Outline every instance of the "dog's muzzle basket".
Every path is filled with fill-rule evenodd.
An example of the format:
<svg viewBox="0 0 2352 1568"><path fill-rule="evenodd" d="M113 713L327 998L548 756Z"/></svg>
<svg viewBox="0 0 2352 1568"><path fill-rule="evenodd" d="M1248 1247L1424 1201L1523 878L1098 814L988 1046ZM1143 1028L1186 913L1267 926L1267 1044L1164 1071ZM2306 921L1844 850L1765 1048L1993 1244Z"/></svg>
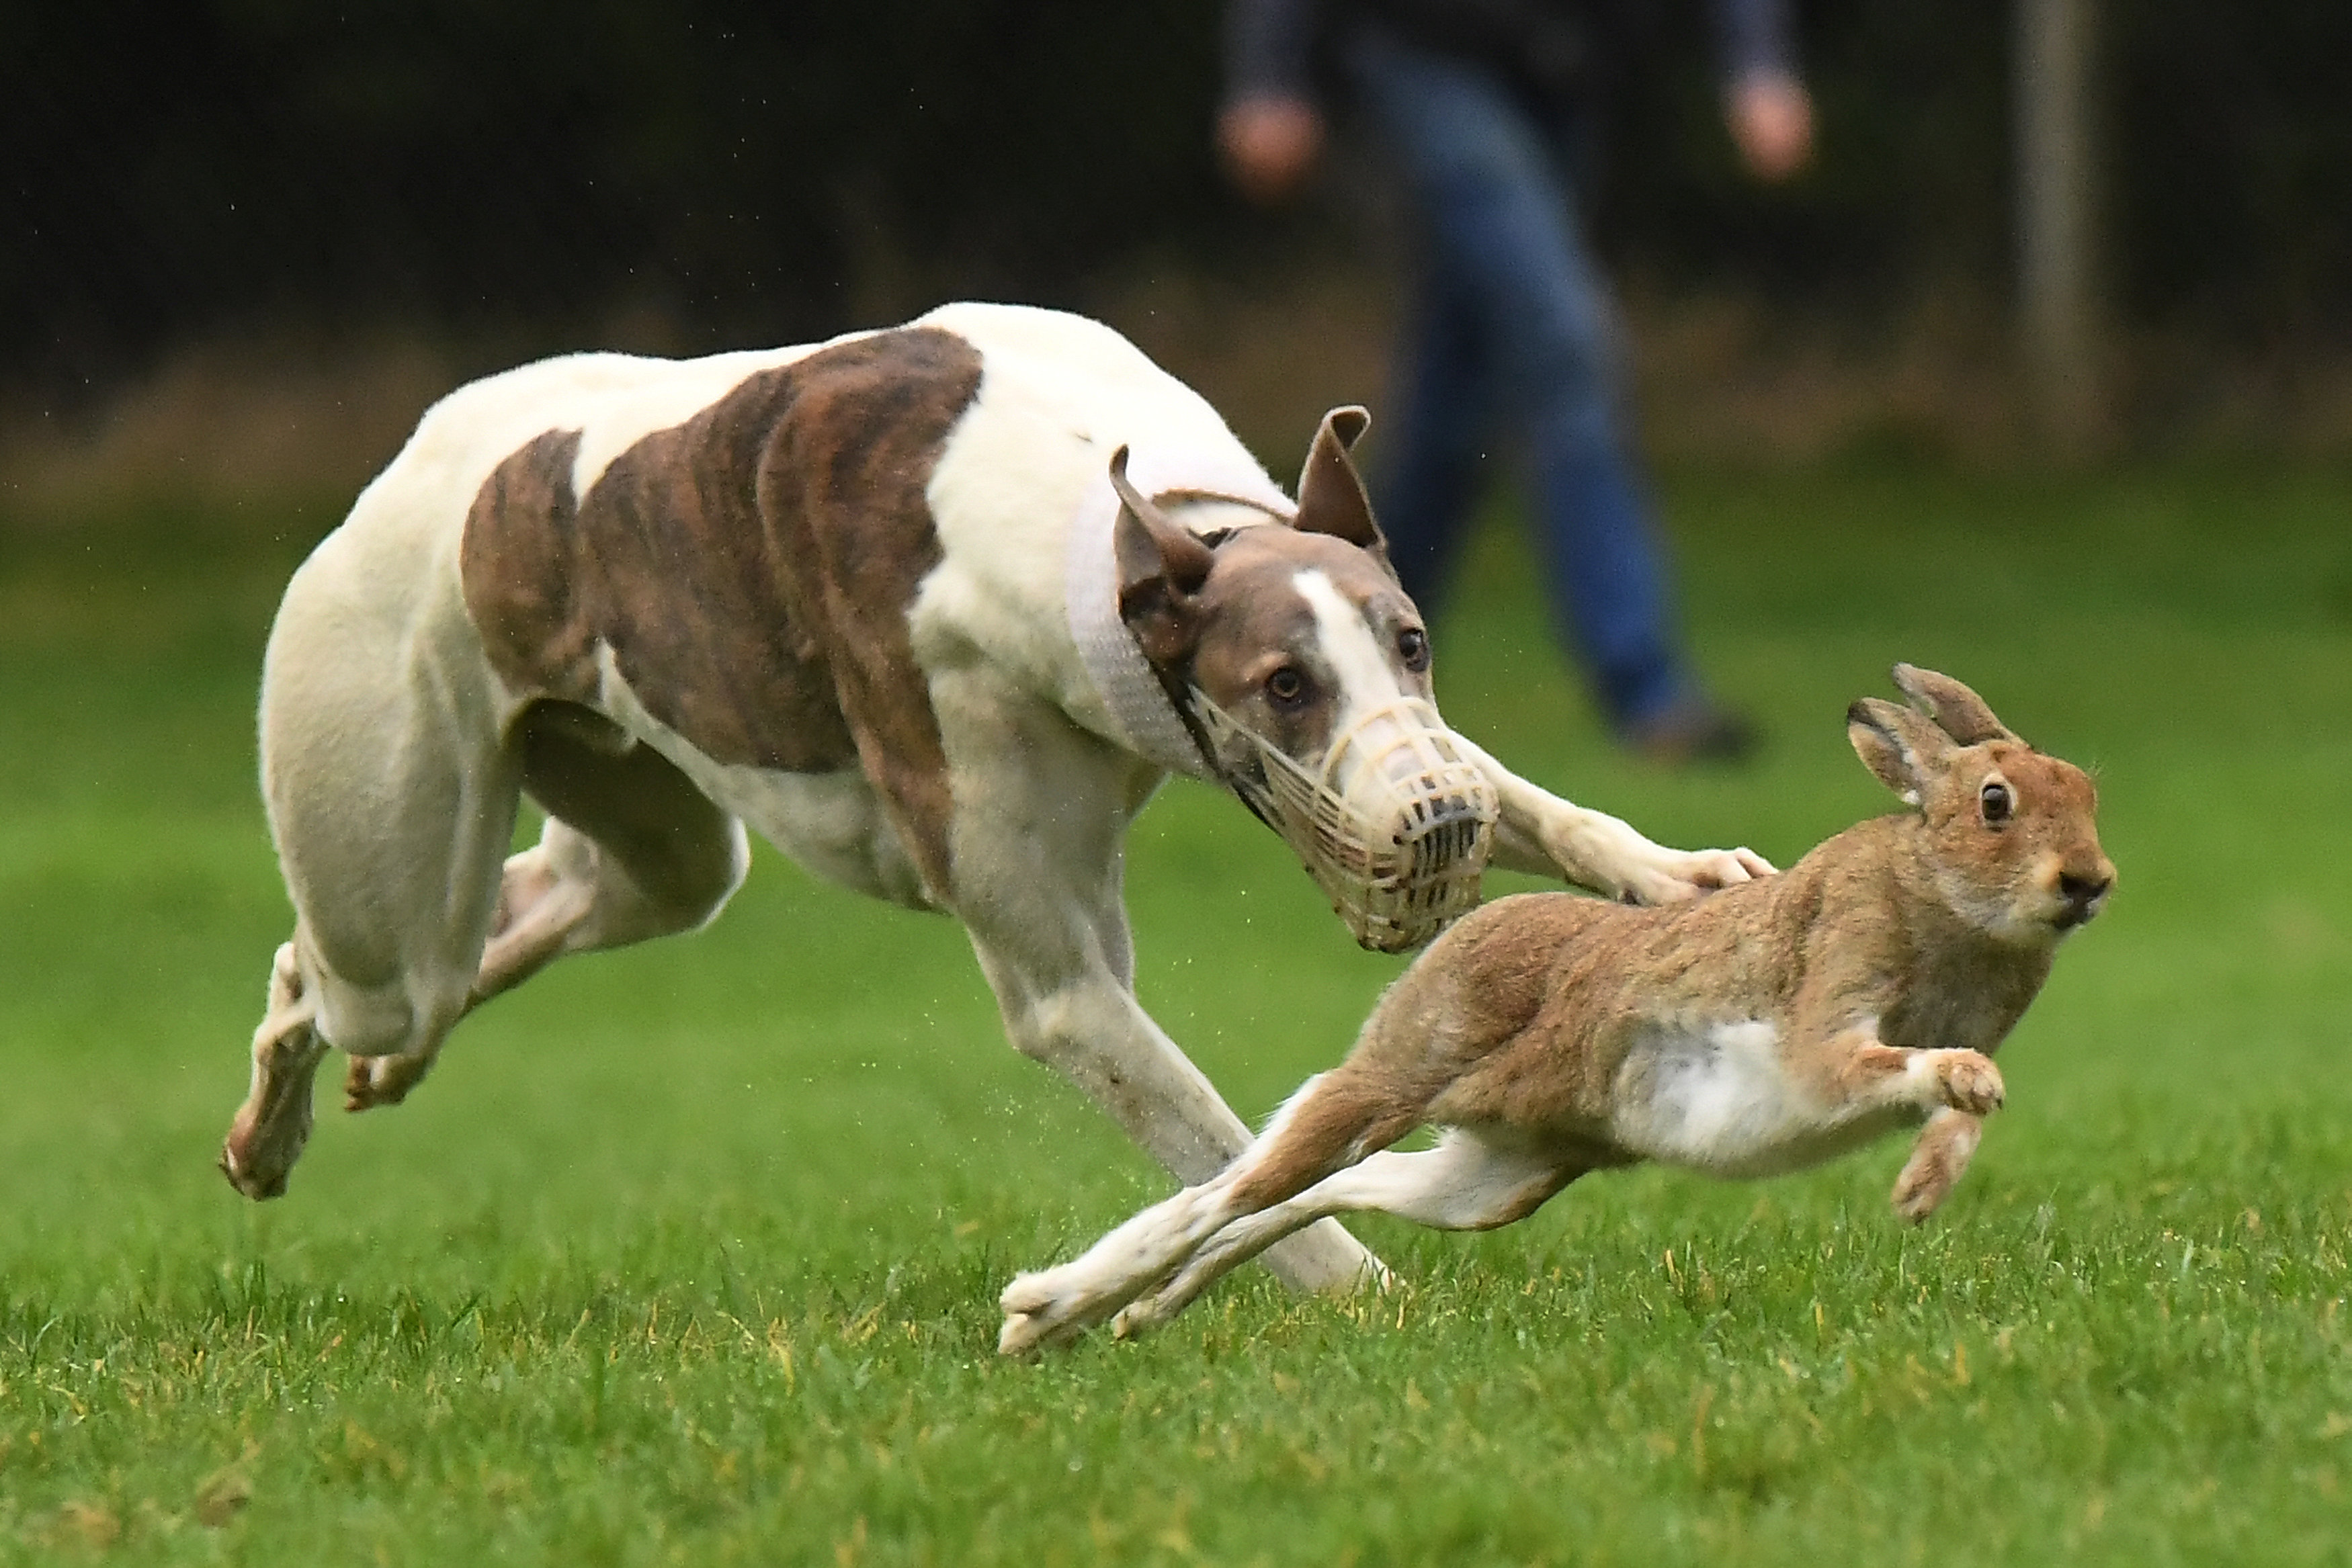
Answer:
<svg viewBox="0 0 2352 1568"><path fill-rule="evenodd" d="M1319 772L1311 772L1244 727L1195 688L1190 694L1193 714L1224 781L1292 846L1361 946L1381 952L1402 952L1423 945L1479 903L1481 876L1490 855L1500 803L1486 773L1465 758L1431 704L1407 697L1370 713L1331 745Z"/></svg>

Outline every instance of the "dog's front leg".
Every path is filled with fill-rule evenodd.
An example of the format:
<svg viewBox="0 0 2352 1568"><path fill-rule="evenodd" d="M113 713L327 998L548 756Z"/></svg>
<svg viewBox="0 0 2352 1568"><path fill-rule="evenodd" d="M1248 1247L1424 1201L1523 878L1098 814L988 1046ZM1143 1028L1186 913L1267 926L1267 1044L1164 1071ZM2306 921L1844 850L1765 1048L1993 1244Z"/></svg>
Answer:
<svg viewBox="0 0 2352 1568"><path fill-rule="evenodd" d="M1495 862L1505 868L1538 875L1555 875L1616 898L1645 904L1668 903L1774 873L1770 863L1747 848L1683 852L1658 845L1619 818L1574 805L1513 774L1494 758L1456 735L1456 740L1486 774L1498 793L1500 808Z"/></svg>
<svg viewBox="0 0 2352 1568"><path fill-rule="evenodd" d="M1115 1119L1131 1138L1188 1186L1210 1179L1249 1145L1248 1130L1207 1080L1104 967L1042 978L1059 967L1024 943L1016 956L987 940L975 923L971 934L984 969L1000 998L1008 1033L1016 1048L1064 1073ZM1378 1261L1335 1221L1326 1220L1286 1240L1266 1254L1266 1262L1287 1285L1307 1291L1349 1290L1380 1278Z"/></svg>
<svg viewBox="0 0 2352 1568"><path fill-rule="evenodd" d="M935 674L932 693L951 774L953 907L967 927L1015 1048L1064 1073L1115 1119L1132 1139L1188 1186L1216 1176L1251 1140L1248 1130L1194 1065L1143 1010L1133 996L1130 939L1121 894L1124 834L1157 777L1143 765L1070 724L1057 710L1005 687L983 671ZM1328 1221L1289 1239L1265 1258L1279 1278L1299 1290L1346 1290L1377 1276L1378 1262L1336 1223Z"/></svg>

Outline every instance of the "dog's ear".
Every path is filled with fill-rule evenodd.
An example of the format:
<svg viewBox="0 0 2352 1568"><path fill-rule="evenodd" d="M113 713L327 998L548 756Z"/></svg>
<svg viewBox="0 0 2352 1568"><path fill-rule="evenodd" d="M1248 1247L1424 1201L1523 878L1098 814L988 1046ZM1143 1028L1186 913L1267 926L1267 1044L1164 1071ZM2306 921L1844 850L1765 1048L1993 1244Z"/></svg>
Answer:
<svg viewBox="0 0 2352 1568"><path fill-rule="evenodd" d="M1925 715L1962 747L1997 739L2020 739L2000 722L1982 698L1963 684L1948 676L1903 663L1893 667L1892 679L1914 709Z"/></svg>
<svg viewBox="0 0 2352 1568"><path fill-rule="evenodd" d="M1214 563L1213 549L1167 517L1130 484L1126 474L1129 449L1122 445L1111 457L1108 476L1121 504L1114 536L1120 614L1149 660L1158 666L1175 663L1189 653L1198 634L1199 609L1197 598Z"/></svg>
<svg viewBox="0 0 2352 1568"><path fill-rule="evenodd" d="M1952 739L1930 722L1908 709L1880 699L1865 698L1853 703L1848 709L1849 739L1858 756L1877 778L1910 805L1920 805L1928 783L1939 772L1955 748Z"/></svg>
<svg viewBox="0 0 2352 1568"><path fill-rule="evenodd" d="M1335 408L1325 414L1307 457L1298 484L1297 528L1302 531L1327 534L1377 554L1386 565L1386 545L1349 450L1370 424L1370 414L1360 406Z"/></svg>

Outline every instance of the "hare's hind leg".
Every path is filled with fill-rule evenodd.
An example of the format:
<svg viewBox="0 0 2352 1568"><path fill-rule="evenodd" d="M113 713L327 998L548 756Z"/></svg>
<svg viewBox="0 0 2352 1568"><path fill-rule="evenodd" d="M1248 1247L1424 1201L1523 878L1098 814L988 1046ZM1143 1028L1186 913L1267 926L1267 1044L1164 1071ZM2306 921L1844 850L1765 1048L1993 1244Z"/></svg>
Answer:
<svg viewBox="0 0 2352 1568"><path fill-rule="evenodd" d="M1108 1233L1078 1259L1055 1268L1016 1277L999 1298L1005 1315L999 1351L1014 1354L1076 1335L1151 1289L1189 1260L1196 1248L1237 1220L1297 1196L1336 1170L1392 1143L1417 1125L1427 1097L1351 1062L1311 1079L1277 1111L1264 1133L1221 1174L1145 1210ZM1251 1255L1312 1221L1304 1219L1266 1239Z"/></svg>
<svg viewBox="0 0 2352 1568"><path fill-rule="evenodd" d="M515 727L509 746L520 762L522 789L550 813L540 843L505 862L488 937L464 1004L467 1012L568 954L613 947L699 927L714 916L739 885L748 866L748 844L740 822L708 800L675 766L587 709L544 701L530 708ZM346 1107L354 1111L399 1102L431 1068L433 1054L353 1058L346 1076Z"/></svg>
<svg viewBox="0 0 2352 1568"><path fill-rule="evenodd" d="M1113 1321L1113 1331L1124 1338L1172 1318L1216 1280L1297 1228L1324 1218L1353 1212L1381 1211L1439 1229L1484 1230L1517 1221L1541 1205L1587 1168L1582 1162L1566 1159L1559 1149L1455 1129L1433 1149L1408 1153L1381 1152L1337 1172L1286 1201L1235 1219L1211 1236L1160 1289L1127 1306Z"/></svg>

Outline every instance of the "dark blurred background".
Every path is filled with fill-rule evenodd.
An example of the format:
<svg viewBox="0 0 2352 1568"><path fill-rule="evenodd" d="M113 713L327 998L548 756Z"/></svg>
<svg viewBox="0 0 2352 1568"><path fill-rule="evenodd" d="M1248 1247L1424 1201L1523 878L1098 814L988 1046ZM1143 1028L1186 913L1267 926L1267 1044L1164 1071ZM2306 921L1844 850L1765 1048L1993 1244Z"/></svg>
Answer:
<svg viewBox="0 0 2352 1568"><path fill-rule="evenodd" d="M0 78L11 236L0 262L0 475L19 512L92 486L341 484L380 463L424 402L471 372L583 346L681 352L802 340L902 318L950 297L1019 298L1103 314L1206 390L1266 456L1286 458L1325 402L1377 395L1394 241L1370 181L1339 164L1303 207L1270 216L1246 208L1220 180L1209 138L1219 92L1218 7L1207 0L866 0L863 5L412 0L407 4L218 0L152 7L19 4ZM1886 0L1796 0L1806 73L1821 112L1818 163L1786 189L1743 181L1723 132L1701 6L1668 0L1614 100L1599 225L1630 303L1649 440L1670 454L1801 459L1860 447L2006 455L2035 449L2017 362L2016 11L2010 5ZM2352 14L2339 0L2113 0L2096 10L2084 85L2100 397L2093 451L2352 446Z"/></svg>

